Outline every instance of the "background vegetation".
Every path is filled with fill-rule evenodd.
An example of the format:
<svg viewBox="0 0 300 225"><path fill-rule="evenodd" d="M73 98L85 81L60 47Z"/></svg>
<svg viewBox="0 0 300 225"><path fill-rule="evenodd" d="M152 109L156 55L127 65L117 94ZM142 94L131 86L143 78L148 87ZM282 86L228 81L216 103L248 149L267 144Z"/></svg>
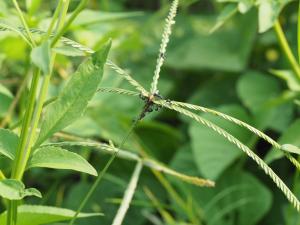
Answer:
<svg viewBox="0 0 300 225"><path fill-rule="evenodd" d="M273 25L275 21L267 19L270 12L258 7L251 8L252 1L231 1L227 4L209 0L181 1L167 52L164 56L166 59L158 86L161 95L167 98L212 108L235 117L263 131L281 144L289 143L300 146L299 103L297 99L300 88L295 69L282 51ZM165 108L146 116L137 126L122 148L138 154L146 155L181 173L213 180L217 183L215 188L198 187L171 176L164 176L147 168L143 169L132 203L123 224L147 225L153 224L262 225L300 224L299 214L275 185L254 162L235 146L219 135L196 122ZM110 0L90 0L87 8L77 17L65 36L93 49L98 49L111 38L113 43L109 58L131 73L133 77L149 90L154 72L165 20L170 7L170 1ZM117 147L130 129L132 122L142 109L144 102L138 98L109 93L97 92L83 116L54 137L53 141L94 140L107 143L111 140ZM15 127L28 105L28 83L23 81L32 71L30 67L30 47L15 33L2 31L0 36L0 114L3 128ZM42 199L28 198L25 203L57 206L76 210L95 179L87 174L76 174L67 170L34 169L25 174L24 182L26 186L35 187L44 195ZM77 225L111 224L115 216L135 166L134 162L117 158L84 208L83 212L102 212L105 216L76 220ZM280 151L273 151L274 147L245 129L212 115L201 114L205 118L216 123L248 146L269 164L296 195L300 196L299 173ZM57 96L82 60L82 52L67 48L61 48L55 64L47 100ZM271 18L278 18L293 51L297 53L297 42L298 2L274 1ZM20 1L20 6L26 13L26 19L30 27L45 30L57 5L56 1L32 1ZM111 156L92 151L89 147L71 146L67 149L82 154L99 172ZM115 87L135 90L113 70L106 67L100 88ZM0 17L15 25L20 23L17 14L10 1L0 1ZM7 176L11 168L8 160L2 157L0 161L0 167ZM70 12L79 4L75 0L70 3ZM18 101L12 112L11 106L17 97ZM5 201L0 207L2 213L5 209ZM218 28L211 34L213 27Z"/></svg>

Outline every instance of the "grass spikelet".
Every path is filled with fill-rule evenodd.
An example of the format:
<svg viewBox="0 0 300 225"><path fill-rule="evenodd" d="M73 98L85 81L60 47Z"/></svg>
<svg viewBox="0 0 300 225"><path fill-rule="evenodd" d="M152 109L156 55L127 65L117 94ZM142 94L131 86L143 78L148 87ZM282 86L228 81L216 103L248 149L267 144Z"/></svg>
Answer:
<svg viewBox="0 0 300 225"><path fill-rule="evenodd" d="M175 24L175 20L174 20L176 16L178 5L178 0L174 0L171 6L168 17L166 19L166 23L162 37L161 45L160 46L159 55L157 59L156 68L154 74L150 92L153 94L157 92L157 87L160 74L161 68L164 62L165 58L166 49L169 42L172 31L172 25Z"/></svg>
<svg viewBox="0 0 300 225"><path fill-rule="evenodd" d="M227 140L235 145L245 153L259 165L263 170L273 181L291 203L298 212L300 212L300 203L298 199L286 185L270 167L259 157L245 145L232 135L227 132L213 123L187 110L177 106L170 104L169 104L164 101L155 101L155 103L164 106L164 107L178 112L185 115L202 124L218 133L220 135L227 139Z"/></svg>

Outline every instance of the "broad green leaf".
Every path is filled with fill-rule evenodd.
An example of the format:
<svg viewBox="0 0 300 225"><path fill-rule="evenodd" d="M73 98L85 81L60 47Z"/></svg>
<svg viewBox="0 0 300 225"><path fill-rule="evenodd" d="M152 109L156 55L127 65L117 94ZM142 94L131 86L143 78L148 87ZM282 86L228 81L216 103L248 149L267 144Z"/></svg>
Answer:
<svg viewBox="0 0 300 225"><path fill-rule="evenodd" d="M292 0L259 0L258 2L259 16L258 14L259 20L259 32L262 33L273 27L273 26L279 15L282 9L285 5L291 1Z"/></svg>
<svg viewBox="0 0 300 225"><path fill-rule="evenodd" d="M5 129L0 129L0 156L1 154L12 160L14 160L19 138L16 134L9 130Z"/></svg>
<svg viewBox="0 0 300 225"><path fill-rule="evenodd" d="M227 171L220 179L216 181L217 184L215 188L209 189L197 189L193 188L193 196L194 202L198 202L202 209L206 219L207 225L221 225L226 224L231 225L235 224L242 225L256 225L266 214L272 206L272 196L270 190L251 174L243 171L239 167L237 170L231 171ZM230 220L229 218L235 218L234 220Z"/></svg>
<svg viewBox="0 0 300 225"><path fill-rule="evenodd" d="M239 78L237 85L237 93L240 99L243 103L252 113L255 119L254 124L258 129L262 129L271 128L277 131L281 132L285 130L291 121L293 112L293 108L292 103L284 99L287 97L282 93L280 83L276 78L267 74L261 73L257 71L248 71L243 75Z"/></svg>
<svg viewBox="0 0 300 225"><path fill-rule="evenodd" d="M225 6L217 18L217 22L216 23L213 27L210 32L212 33L219 29L223 24L233 16L236 14L237 10L237 5L235 4L229 4Z"/></svg>
<svg viewBox="0 0 300 225"><path fill-rule="evenodd" d="M296 146L300 146L300 119L299 119L295 121L294 121L282 135L279 139L278 142L281 144L285 144L287 143ZM265 158L266 163L270 163L277 159L282 158L283 156L283 152L277 150L273 148L273 149L269 151Z"/></svg>
<svg viewBox="0 0 300 225"><path fill-rule="evenodd" d="M77 154L58 147L54 147L50 146L48 147L42 147L36 150L35 151L32 155L28 163L28 168L41 167L57 169L64 169L73 170L90 174L96 176L97 176L97 172L84 158Z"/></svg>
<svg viewBox="0 0 300 225"><path fill-rule="evenodd" d="M34 64L40 69L42 70L44 74L48 74L50 73L51 55L50 41L45 41L47 42L44 42L40 45L32 49L31 55L31 59Z"/></svg>
<svg viewBox="0 0 300 225"><path fill-rule="evenodd" d="M12 101L13 101L13 96L9 90L4 86L1 83L0 85L0 104L1 102L0 111L0 116L4 116L7 112L10 106Z"/></svg>
<svg viewBox="0 0 300 225"><path fill-rule="evenodd" d="M13 200L20 200L28 196L35 196L40 198L42 197L40 192L36 189L35 188L31 188L25 189L25 185L20 181L12 179L5 179L0 181L0 196L6 199Z"/></svg>
<svg viewBox="0 0 300 225"><path fill-rule="evenodd" d="M205 126L198 124L200 123L192 122L189 131L191 137L191 141L194 157L194 159L199 170L204 177L209 179L216 180L224 170L238 158L242 154L241 150L221 136L212 131ZM248 131L231 123L220 118L217 118L212 115L205 114L203 117L215 123L236 137L242 142L247 143L251 135ZM241 107L232 105L223 107L219 110L225 113L240 119L243 121L248 122L250 120L246 112Z"/></svg>
<svg viewBox="0 0 300 225"><path fill-rule="evenodd" d="M30 205L22 205L18 207L18 218L22 219L19 219L17 225L39 225L52 223L57 222L66 221L71 220L75 213L75 211L67 209L55 207L46 206ZM93 217L103 215L99 213L80 213L77 218L82 218ZM7 212L5 212L0 215L0 224L6 224L6 220Z"/></svg>
<svg viewBox="0 0 300 225"><path fill-rule="evenodd" d="M280 85L278 81L274 78L266 74L261 73L256 71L249 71L240 78L238 82L237 89L238 95L242 101L252 112L256 112L260 110L266 106L268 102L278 96L280 92Z"/></svg>
<svg viewBox="0 0 300 225"><path fill-rule="evenodd" d="M231 26L224 26L224 29L220 30L210 35L209 32L210 28L214 26L212 22L211 18L201 17L192 17L188 20L184 19L182 23L179 16L176 28L175 26L174 34L176 34L176 29L179 29L178 33L182 32L182 27L187 27L184 29L191 29L193 32L186 32L186 35L176 39L175 35L168 49L166 60L166 65L176 69L192 71L190 70L217 70L234 72L238 72L244 70L248 64L248 60L256 33L256 25L254 17L255 16L252 12L245 15L233 18Z"/></svg>
<svg viewBox="0 0 300 225"><path fill-rule="evenodd" d="M80 65L78 70L72 77L55 102L48 106L45 116L42 122L40 134L34 146L37 147L41 144L54 133L64 128L69 125L81 116L84 112L89 102L93 96L96 91L99 84L102 78L103 71L103 67L107 57L111 45L110 41L108 44L104 45L102 49L93 54L89 59Z"/></svg>

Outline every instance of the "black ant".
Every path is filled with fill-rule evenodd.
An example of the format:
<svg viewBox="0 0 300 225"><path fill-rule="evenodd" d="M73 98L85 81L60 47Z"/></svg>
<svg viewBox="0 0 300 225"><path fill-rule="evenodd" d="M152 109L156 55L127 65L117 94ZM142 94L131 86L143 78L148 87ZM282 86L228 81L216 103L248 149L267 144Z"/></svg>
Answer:
<svg viewBox="0 0 300 225"><path fill-rule="evenodd" d="M165 53L162 53L162 51L159 55L160 58L165 59Z"/></svg>
<svg viewBox="0 0 300 225"><path fill-rule="evenodd" d="M138 120L142 120L146 115L146 114L154 111L158 111L160 110L162 106L158 105L154 103L155 98L157 98L163 100L164 98L160 95L158 91L156 93L149 95L151 96L146 96L142 94L139 95L139 96L145 103L143 110L140 115L138 119Z"/></svg>

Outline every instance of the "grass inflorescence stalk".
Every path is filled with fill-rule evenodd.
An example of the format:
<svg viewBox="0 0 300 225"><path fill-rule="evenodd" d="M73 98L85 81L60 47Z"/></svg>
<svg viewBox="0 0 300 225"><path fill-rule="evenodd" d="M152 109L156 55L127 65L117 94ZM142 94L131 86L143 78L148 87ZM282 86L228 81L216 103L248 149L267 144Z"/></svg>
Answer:
<svg viewBox="0 0 300 225"><path fill-rule="evenodd" d="M22 128L20 140L17 150L16 158L14 161L11 178L16 179L21 181L26 168L27 163L29 159L31 152L32 143L41 114L44 101L47 93L52 71L53 64L55 57L54 52L51 57L50 67L51 69L49 74L45 74L40 91L36 104L35 105L35 100L37 95L38 89L38 84L40 79L41 73L39 69L35 68L36 71L33 77L32 84L30 91L29 102L29 106L25 114L25 118L22 123ZM17 225L17 213L18 201L10 201L8 205L7 220L7 225ZM58 23L58 28L64 24L64 19L68 9L69 5L69 0L60 0L60 4L62 4L62 13L60 18L58 18L57 25ZM30 31L27 25L23 15L16 1L14 1L15 6L24 25L26 31L29 32L28 36L29 36L33 46L37 46L36 45L30 34ZM59 6L56 11L61 10ZM52 19L56 21L57 17L55 17ZM52 27L48 28L52 30Z"/></svg>

